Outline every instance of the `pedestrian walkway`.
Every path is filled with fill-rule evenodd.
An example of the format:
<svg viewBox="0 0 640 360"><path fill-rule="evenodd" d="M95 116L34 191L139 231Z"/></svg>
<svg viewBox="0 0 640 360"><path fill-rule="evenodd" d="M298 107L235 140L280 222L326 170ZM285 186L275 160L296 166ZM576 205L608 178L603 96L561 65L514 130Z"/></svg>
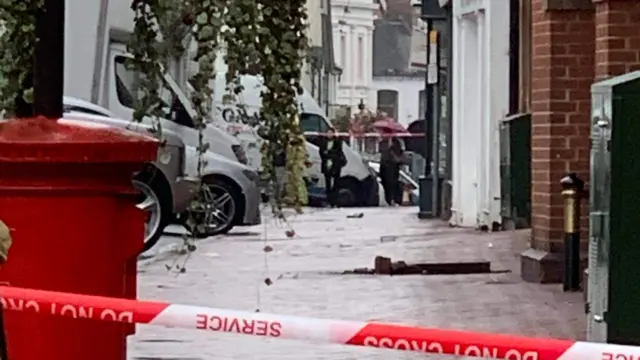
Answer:
<svg viewBox="0 0 640 360"><path fill-rule="evenodd" d="M265 225L249 228L239 228L235 234L197 242L198 249L187 262L186 272L178 275L165 269L173 258L161 255L141 263L139 281L141 298L253 311L257 308L266 312L325 318L395 322L426 326L563 338L583 339L585 326L581 294L562 293L560 285L542 285L525 283L520 280L518 254L526 245L521 232L482 233L465 229L454 229L439 221L419 221L416 216L417 208L399 208L343 209L312 209L289 220L297 235L290 239L285 233L286 227L269 218ZM366 359L424 359L423 354L305 343L140 326L137 335L130 338L129 354L131 359L202 359L327 360ZM493 274L408 276L341 275L341 271L372 266L375 255L411 262L491 260L493 270L512 270ZM265 232L268 244L274 249L266 257L263 251ZM363 212L363 218L346 218L354 212ZM274 284L266 287L263 279L268 276ZM430 359L441 359L434 354Z"/></svg>

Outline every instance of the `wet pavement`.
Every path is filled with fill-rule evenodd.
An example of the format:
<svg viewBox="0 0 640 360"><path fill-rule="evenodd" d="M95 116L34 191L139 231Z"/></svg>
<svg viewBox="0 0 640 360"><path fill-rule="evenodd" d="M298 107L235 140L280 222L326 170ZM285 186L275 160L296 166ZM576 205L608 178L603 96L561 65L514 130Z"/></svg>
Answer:
<svg viewBox="0 0 640 360"><path fill-rule="evenodd" d="M139 263L139 298L250 311L259 308L262 312L334 319L383 321L427 326L550 337L583 339L585 326L581 293L562 293L560 285L527 284L520 280L518 255L526 246L525 232L482 233L467 229L454 229L439 221L421 221L416 218L417 208L370 208L365 209L308 209L306 214L290 217L290 224L296 233L292 239L285 235L288 226L267 217L264 225L238 229L230 235L197 241L197 249L186 262L186 271L181 274L167 271L167 266L185 261L173 251L181 242L179 237L167 237L159 244L157 254ZM129 339L129 358L143 360L198 360L255 359L270 360L425 359L425 354L333 345L325 345L178 329L139 326L137 334ZM496 273L471 275L383 276L361 275L339 275L341 271L372 266L375 255L411 262L490 260ZM274 249L265 257L263 250L266 243ZM263 279L268 276L274 281L273 285L265 286ZM347 218L351 213L364 213L363 218ZM452 359L429 354L430 359Z"/></svg>

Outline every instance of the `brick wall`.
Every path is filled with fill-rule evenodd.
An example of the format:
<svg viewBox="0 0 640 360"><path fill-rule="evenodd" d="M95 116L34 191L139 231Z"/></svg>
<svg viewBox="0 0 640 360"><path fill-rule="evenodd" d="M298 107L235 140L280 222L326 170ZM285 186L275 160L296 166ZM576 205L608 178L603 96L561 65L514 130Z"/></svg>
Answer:
<svg viewBox="0 0 640 360"><path fill-rule="evenodd" d="M561 280L562 260L560 256L563 227L563 209L559 181L566 172L574 172L587 181L589 173L590 97L590 86L594 81L640 69L640 0L532 0L532 80L531 84L532 140L532 235L531 248L522 254L522 275L527 281L554 282ZM583 247L587 242L587 205L585 201L583 212Z"/></svg>
<svg viewBox="0 0 640 360"><path fill-rule="evenodd" d="M575 172L581 177L587 180L589 169L589 150L590 86L594 79L595 34L594 11L590 9L571 9L551 10L545 5L549 1L533 0L532 5L532 156L532 247L545 251L556 252L562 239L563 211L559 181L568 172Z"/></svg>
<svg viewBox="0 0 640 360"><path fill-rule="evenodd" d="M574 172L587 181L589 173L590 97L590 87L595 77L595 12L591 0L532 0L531 81L532 145L532 231L531 248L522 253L522 276L526 281L544 282L560 282L562 278L563 203L560 181L567 173ZM583 220L586 226L587 213L585 205ZM584 236L584 245L585 249L588 237Z"/></svg>
<svg viewBox="0 0 640 360"><path fill-rule="evenodd" d="M609 0L605 1L594 1L596 5L596 79L602 79L640 69L640 1L634 0Z"/></svg>

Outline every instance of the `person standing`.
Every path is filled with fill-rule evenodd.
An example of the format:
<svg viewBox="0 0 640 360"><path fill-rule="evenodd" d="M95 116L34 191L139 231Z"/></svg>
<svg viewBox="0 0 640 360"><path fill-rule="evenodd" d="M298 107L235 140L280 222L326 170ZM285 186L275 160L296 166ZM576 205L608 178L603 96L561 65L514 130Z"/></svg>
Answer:
<svg viewBox="0 0 640 360"><path fill-rule="evenodd" d="M391 134L382 134L387 136L383 138L379 145L379 149L381 154L380 167L380 173L381 183L385 192L385 199L388 205L392 206L401 204L402 200L402 192L399 179L400 167L404 162L404 151L400 142L397 138L388 135Z"/></svg>
<svg viewBox="0 0 640 360"><path fill-rule="evenodd" d="M335 135L335 128L328 128L326 137L320 142L319 146L321 161L321 170L325 179L326 194L329 205L333 207L337 206L337 195L334 188L341 175L341 170L346 164L346 158L342 148L343 147L342 140Z"/></svg>

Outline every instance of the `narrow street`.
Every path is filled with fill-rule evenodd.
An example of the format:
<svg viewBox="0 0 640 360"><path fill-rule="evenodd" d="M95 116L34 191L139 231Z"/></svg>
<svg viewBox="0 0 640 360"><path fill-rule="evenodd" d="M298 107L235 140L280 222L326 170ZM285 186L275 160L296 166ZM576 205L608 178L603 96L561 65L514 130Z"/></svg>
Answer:
<svg viewBox="0 0 640 360"><path fill-rule="evenodd" d="M267 216L267 224L250 228L239 228L229 235L196 242L198 248L187 261L185 273L168 272L167 267L177 260L180 265L184 259L173 250L182 240L178 237L166 237L158 247L160 251L154 256L139 262L139 298L250 311L258 308L263 312L324 318L394 322L426 326L563 338L584 339L585 319L581 293L563 293L559 285L526 284L520 280L518 255L527 245L522 233L513 232L483 233L471 230L450 228L445 222L417 220L415 208L372 208L368 209L308 209L306 214L289 217L296 234L292 239L285 236L286 227ZM423 354L330 345L323 345L145 326L139 326L137 334L129 338L129 358L141 360L275 359L421 359ZM410 276L342 275L342 271L373 266L374 257L378 255L408 262L434 262L490 260L493 273L470 275L418 275ZM273 251L264 258L265 236ZM266 275L274 281L268 288L263 282ZM364 213L362 218L347 218L351 213Z"/></svg>

